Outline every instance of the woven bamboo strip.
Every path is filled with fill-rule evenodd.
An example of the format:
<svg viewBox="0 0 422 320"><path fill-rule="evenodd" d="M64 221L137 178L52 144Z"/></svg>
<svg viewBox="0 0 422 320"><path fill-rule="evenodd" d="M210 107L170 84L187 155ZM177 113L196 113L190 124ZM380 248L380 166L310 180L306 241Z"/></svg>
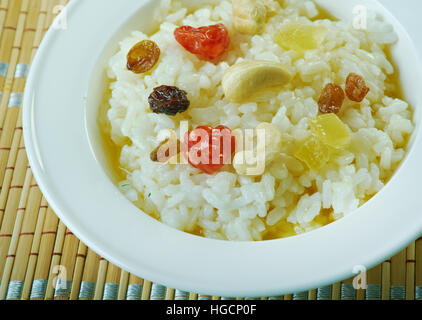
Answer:
<svg viewBox="0 0 422 320"><path fill-rule="evenodd" d="M47 283L53 251L58 227L59 221L57 217L51 208L47 208L46 216L41 236L40 248L35 271L34 279L33 283L25 283L25 285L31 286L31 291L30 298L36 300L44 299L46 292Z"/></svg>
<svg viewBox="0 0 422 320"><path fill-rule="evenodd" d="M382 270L381 265L380 265L370 269L367 273L367 287L365 295L366 300L380 300L381 298L381 290L382 274Z"/></svg>
<svg viewBox="0 0 422 320"><path fill-rule="evenodd" d="M366 292L365 289L359 289L357 290L356 291L356 300L365 300L365 296Z"/></svg>
<svg viewBox="0 0 422 320"><path fill-rule="evenodd" d="M31 45L34 39L34 35L38 18L39 5L39 1L29 2L29 0L23 0L21 10L19 15L16 36L13 45L12 59L13 65L9 65L9 71L15 70L15 80L13 84L12 92L16 92L19 96L23 91L25 82L26 71L31 55ZM15 267L13 271L12 282L10 288L11 293L10 298L15 299L20 298L21 292L18 292L22 289L21 284L25 276L25 268L17 269L20 267ZM21 126L13 128L15 130L3 130L0 141L0 145L7 150L8 146L12 147L12 144L15 148L20 137L12 143L14 134L21 135ZM21 254L17 256L17 266L26 264L22 264L20 260L27 261L27 250L29 250L32 242L32 231L28 231L25 236L26 240L22 241L20 245ZM16 122L19 111L20 102L16 103L12 103L12 107L7 109L6 118L6 122L12 124ZM10 252L6 264L13 264L13 258L14 252ZM33 230L35 227L36 219L33 220L34 226L23 225L29 230ZM20 54L18 64L14 61L15 53ZM36 217L38 212L27 214ZM37 197L41 198L41 194L38 190ZM15 290L15 284L20 288ZM14 233L13 237L20 237ZM14 99L13 94L9 99ZM6 151L1 155L7 155ZM12 155L16 154L14 149ZM4 275L5 278L11 275ZM18 47L22 45L22 50ZM38 208L32 209L38 211Z"/></svg>
<svg viewBox="0 0 422 320"><path fill-rule="evenodd" d="M336 283L332 285L332 300L340 300L341 298L341 283Z"/></svg>
<svg viewBox="0 0 422 320"><path fill-rule="evenodd" d="M3 132L0 131L1 139L0 141L3 141L3 134L8 125L14 125L15 121L8 123L7 120L5 124L6 114L8 110L8 105L11 93L12 86L15 69L18 59L20 52L20 47L24 30L24 26L26 17L26 13L28 8L29 0L16 0L16 3L19 3L19 9L17 19L18 20L16 26L12 26L15 30L14 36L14 40L10 44L12 45L12 49L9 60L9 66L4 87L2 95L2 99L0 105L0 126ZM7 29L9 15L6 19L6 27ZM13 16L13 21L15 18ZM15 24L15 21L12 22Z"/></svg>
<svg viewBox="0 0 422 320"><path fill-rule="evenodd" d="M120 300L125 300L127 295L127 290L129 279L129 273L126 271L122 270L120 278L118 295L117 299Z"/></svg>
<svg viewBox="0 0 422 320"><path fill-rule="evenodd" d="M70 291L72 286L73 274L79 245L79 241L74 234L67 229L65 237L62 254L59 267L60 273L58 276L58 281L60 281L60 287L57 281L54 296L54 300L68 300L70 296Z"/></svg>
<svg viewBox="0 0 422 320"><path fill-rule="evenodd" d="M1 244L4 245L7 243L7 252L12 252L11 255L7 254L6 258L6 262L3 269L2 278L0 286L0 300L4 300L6 296L8 284L10 276L12 269L11 259L16 251L17 246L18 242L18 235L21 229L23 218L23 214L29 193L30 183L32 179L32 175L28 170L27 172L23 188L22 193L18 207L16 209L15 218L12 225L13 225L12 237L6 237L0 240L6 240ZM0 249L5 249L5 247L0 247Z"/></svg>
<svg viewBox="0 0 422 320"><path fill-rule="evenodd" d="M414 300L415 298L415 247L415 243L412 243L406 250L406 260L407 258L406 265L406 300Z"/></svg>
<svg viewBox="0 0 422 320"><path fill-rule="evenodd" d="M23 36L23 40L21 45L22 49L20 50L16 38L14 45L14 50L20 53L18 64L9 65L9 71L14 73L13 85L11 89L12 93L9 100L9 104L17 106L7 108L6 115L6 121L0 141L0 146L5 149L0 155L0 178L3 188L9 186L10 178L3 177L4 171L4 167L7 161L7 168L13 170L16 157L16 150L22 135L21 108L19 108L21 101L29 65L33 57L33 46L37 44L43 33L45 21L45 14L39 14L44 8L40 7L41 0L31 1L29 5L28 16L24 30ZM24 1L23 5L27 4ZM5 171L7 175L8 170Z"/></svg>
<svg viewBox="0 0 422 320"><path fill-rule="evenodd" d="M196 293L191 292L189 295L189 300L198 300L198 294Z"/></svg>
<svg viewBox="0 0 422 320"><path fill-rule="evenodd" d="M9 6L8 0L1 0L0 3L0 40L3 32L4 23L6 18L6 14L8 10L8 4Z"/></svg>
<svg viewBox="0 0 422 320"><path fill-rule="evenodd" d="M24 216L21 229L16 228L17 233L14 232L13 237L17 238L18 243L16 251L9 250L9 256L5 265L10 264L14 266L13 267L9 281L9 290L7 295L7 299L20 299L22 294L23 284L28 266L29 254L30 254L36 227L41 200L42 197L37 185L35 183L35 179L32 179L32 183L30 187L30 191L25 210L21 210ZM15 241L12 237L12 243ZM40 220L40 224L44 223Z"/></svg>
<svg viewBox="0 0 422 320"><path fill-rule="evenodd" d="M2 188L0 194L0 226L2 222L1 213L6 204L6 201L13 175L15 170L18 175L23 172L27 165L26 156L25 157L25 161L20 161L17 158L19 151L24 148L23 143L21 140L22 132L21 113L21 108L19 108L18 121L14 124L9 122L15 126L8 130L3 130L2 138L0 142L4 149L0 152L0 167L4 166L5 159L7 159L7 163L5 173L0 169L0 181L2 181ZM32 29L34 26L33 17L37 10L33 5L40 2L36 1L31 3L30 12L30 23L25 33L30 35L34 39L33 42L35 44L39 43L44 30L45 18L45 14L39 14L38 17L35 35ZM28 39L29 41L23 43L28 43L22 53L22 61L26 62L32 60L34 51L27 47L27 46L31 44L31 39ZM16 79L18 83L17 85L19 90L23 89L23 82L21 78L25 78L25 72L16 72L15 75L18 79ZM10 153L8 147L8 142L4 141L8 139L9 132L13 129L13 136ZM40 9L44 11L47 0L44 0ZM28 58L29 54L30 51L30 58Z"/></svg>
<svg viewBox="0 0 422 320"><path fill-rule="evenodd" d="M107 270L109 265L108 261L101 257L100 260L98 273L97 278L97 283L95 295L94 299L97 300L101 300L103 297L104 289L106 281L107 274Z"/></svg>
<svg viewBox="0 0 422 320"><path fill-rule="evenodd" d="M292 294L288 294L283 296L283 300L285 300L292 301L293 299L293 295Z"/></svg>
<svg viewBox="0 0 422 320"><path fill-rule="evenodd" d="M43 197L41 204L36 225L33 242L32 241L32 246L30 251L28 265L24 281L24 285L22 291L21 300L28 300L30 297L32 280L33 280L41 243L42 233L44 223L47 212L47 202Z"/></svg>
<svg viewBox="0 0 422 320"><path fill-rule="evenodd" d="M65 237L66 227L60 220L56 236L55 241L49 272L45 297L46 300L52 300L54 297L55 286L57 281L57 275L58 271L56 267L60 265L63 248Z"/></svg>
<svg viewBox="0 0 422 320"><path fill-rule="evenodd" d="M121 269L110 263L108 265L106 279L105 286L104 284L103 300L116 300L118 295L118 290L120 279Z"/></svg>
<svg viewBox="0 0 422 320"><path fill-rule="evenodd" d="M174 300L175 294L175 289L171 288L167 288L166 293L165 300Z"/></svg>
<svg viewBox="0 0 422 320"><path fill-rule="evenodd" d="M3 67L7 68L5 77L3 73L0 76L0 114L5 113L8 105L9 95L4 93L10 92L12 86L14 73L12 69L7 67L11 62L10 58L18 21L19 12L21 7L22 1L12 1L9 6L6 19L4 22L4 30L0 45L0 64L8 63ZM1 139L3 127L3 123L0 121L0 181L2 183L9 152L9 144ZM4 213L4 209L5 203L0 202L0 204L4 204L0 208L0 215L5 214ZM3 196L0 200L4 200L8 196L3 191ZM0 216L0 226L3 218ZM6 124L9 126L14 126L14 122L13 124ZM2 190L4 186L0 186L0 190Z"/></svg>
<svg viewBox="0 0 422 320"><path fill-rule="evenodd" d="M17 150L17 146L21 144L20 148L25 148L22 144L22 131L21 108L8 108L6 124L10 124L10 128L4 128L0 141L0 181L3 181L0 196L0 214L4 207L5 199L9 190L13 170L19 171L23 168L23 164L18 162L21 166L15 165ZM40 0L31 2L29 23L24 33L30 35L29 41L24 41L24 45L21 56L23 62L27 62L32 61L36 48L41 40L44 31L49 22L45 17L44 11L47 4L53 5L55 3L47 0L42 0L40 11L41 12L36 19L34 14L38 12L37 7L40 3ZM23 91L25 80L25 72L18 72L19 68L15 72L16 79L13 85L13 91L18 92ZM19 53L19 47L15 38L13 49ZM7 165L6 170L2 170L4 165L7 158ZM15 68L9 68L9 72L15 69ZM28 5L25 1L22 5ZM2 221L2 217L0 217L0 225ZM33 48L30 47L33 42ZM26 69L26 64L23 65ZM4 176L4 171L7 174Z"/></svg>
<svg viewBox="0 0 422 320"><path fill-rule="evenodd" d="M382 264L382 292L381 299L384 300L388 300L390 299L391 275L391 260L388 260L383 263Z"/></svg>
<svg viewBox="0 0 422 320"><path fill-rule="evenodd" d="M3 148L0 152L0 181L2 181L2 188L0 195L0 215L2 209L4 209L5 200L10 186L13 170L23 170L23 167L16 166L15 163L18 151L18 147L21 143L22 135L21 107L17 112L16 108L9 108L13 111L8 112L8 116L13 117L17 114L16 122L10 121L5 122L12 126L8 130L4 129L0 142L0 147ZM35 18L33 18L34 14L38 11L37 8L33 7L34 4L38 5L40 0L37 1L31 2L30 13L30 23L26 29L26 34L30 34L33 40L24 41L24 47L22 51L22 61L27 62L32 61L35 53L35 48L37 48L42 38L45 28L50 22L46 17L47 3L51 5L55 3L47 0L42 0L35 28ZM16 79L14 85L14 92L23 91L24 81L27 71L19 72L19 67L15 73ZM10 137L13 128L13 135L11 145L9 148ZM7 158L6 171L2 170L4 165ZM25 69L26 67L26 62L20 65ZM22 144L20 148L24 148ZM1 216L0 218L0 226L1 224Z"/></svg>
<svg viewBox="0 0 422 320"><path fill-rule="evenodd" d="M144 280L132 274L130 274L129 280L129 284L128 286L126 299L129 300L141 300L142 296L143 286Z"/></svg>
<svg viewBox="0 0 422 320"><path fill-rule="evenodd" d="M29 0L23 0L21 10L19 14L17 27L8 68L8 79L12 84L11 88L7 87L3 93L3 104L0 108L0 124L3 128L1 135L0 145L4 148L10 147L13 134L13 130L7 131L8 126L12 126L16 123L22 98L25 82L27 68L31 58L32 45L38 16L40 0L31 1Z"/></svg>
<svg viewBox="0 0 422 320"><path fill-rule="evenodd" d="M415 299L420 300L422 300L422 238L416 241L415 248L415 261L416 259L415 268Z"/></svg>
<svg viewBox="0 0 422 320"><path fill-rule="evenodd" d="M81 242L79 242L79 246L76 258L75 268L74 269L72 285L70 295L70 300L77 300L79 297L80 287L83 274L83 271L87 254L87 246L85 245Z"/></svg>
<svg viewBox="0 0 422 320"><path fill-rule="evenodd" d="M148 300L150 299L151 287L152 283L149 281L144 279L143 288L141 299L144 300Z"/></svg>
<svg viewBox="0 0 422 320"><path fill-rule="evenodd" d="M89 249L88 248L87 256L83 272L83 274L79 296L79 300L91 300L94 298L96 282L98 271L100 257L96 253Z"/></svg>
<svg viewBox="0 0 422 320"><path fill-rule="evenodd" d="M101 257L100 259L99 266L96 283L96 287L95 291L94 300L102 300L104 288L106 276L107 273L108 263L105 259Z"/></svg>
<svg viewBox="0 0 422 320"><path fill-rule="evenodd" d="M12 231L22 189L26 173L25 169L28 165L27 157L23 145L23 141L20 141L20 145L17 149L16 163L14 165L15 171L12 166L9 171L7 169L9 179L7 185L5 183L0 192L0 213L4 213L0 217L0 257L3 257L7 252ZM0 275L3 271L3 264L1 259L0 262Z"/></svg>
<svg viewBox="0 0 422 320"><path fill-rule="evenodd" d="M390 300L404 300L406 296L405 292L406 284L406 250L403 250L391 258L391 268L390 273L391 271L390 290Z"/></svg>
<svg viewBox="0 0 422 320"><path fill-rule="evenodd" d="M18 23L18 18L20 10L22 4L22 0L14 0L9 3L7 12L2 30L2 36L0 44L0 63L9 63L14 60L11 59L12 49L14 41L16 30ZM9 92L10 92L12 79L13 79L13 71L8 70L8 64L7 64L2 72L0 79L0 92L3 92L3 94L0 100L0 137L2 132L3 124L3 116L6 110L8 101L8 95L5 96L4 92ZM6 73L6 76L3 74Z"/></svg>
<svg viewBox="0 0 422 320"><path fill-rule="evenodd" d="M317 298L317 291L315 288L314 290L310 290L308 294L308 300L316 300Z"/></svg>

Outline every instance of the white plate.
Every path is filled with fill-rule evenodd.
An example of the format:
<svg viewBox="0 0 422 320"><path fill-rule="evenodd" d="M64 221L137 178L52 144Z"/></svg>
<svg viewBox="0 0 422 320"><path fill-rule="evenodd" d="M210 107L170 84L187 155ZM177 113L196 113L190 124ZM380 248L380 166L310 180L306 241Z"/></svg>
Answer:
<svg viewBox="0 0 422 320"><path fill-rule="evenodd" d="M407 98L415 109L416 130L411 142L411 148L403 164L388 185L370 201L355 212L335 223L307 234L285 239L263 242L227 242L200 238L172 229L143 214L121 194L111 182L100 164L103 160L95 120L103 86L105 62L117 48L117 41L133 28L151 27L150 9L142 7L149 1L143 0L73 0L66 10L67 26L65 30L51 29L46 36L33 63L24 97L24 137L32 170L47 200L63 222L88 246L114 264L141 277L175 288L207 294L227 296L267 296L302 291L339 281L353 275L354 267L361 265L369 268L389 257L420 235L422 231L422 222L420 189L422 156L421 125L422 98L420 94L421 70L415 50L405 31L392 15L373 0L319 0L341 15L350 17L354 4L365 4L378 11L394 25L400 39L393 52L401 72Z"/></svg>

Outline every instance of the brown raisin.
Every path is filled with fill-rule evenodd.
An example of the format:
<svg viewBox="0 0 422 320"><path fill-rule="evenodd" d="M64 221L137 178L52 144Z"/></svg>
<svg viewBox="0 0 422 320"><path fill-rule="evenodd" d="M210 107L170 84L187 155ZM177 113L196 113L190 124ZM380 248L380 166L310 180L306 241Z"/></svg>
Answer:
<svg viewBox="0 0 422 320"><path fill-rule="evenodd" d="M362 76L358 75L354 73L350 73L346 80L346 93L348 98L353 101L358 102L362 102L370 90L366 85L365 81Z"/></svg>
<svg viewBox="0 0 422 320"><path fill-rule="evenodd" d="M133 72L138 74L146 72L150 70L155 66L159 59L161 53L160 49L157 44L149 40L145 40L138 43L132 47L127 56L127 68Z"/></svg>
<svg viewBox="0 0 422 320"><path fill-rule="evenodd" d="M173 116L179 113L186 111L190 105L190 101L188 100L186 92L176 87L163 85L154 89L153 93L150 95L148 100L150 105L151 110L155 113L162 113Z"/></svg>
<svg viewBox="0 0 422 320"><path fill-rule="evenodd" d="M173 145L170 145L170 139L167 139L161 143L158 147L151 152L150 157L151 161L156 162L164 163L174 156L180 153L181 152L180 143L180 142L177 138L177 143L176 141L177 146L173 148L172 149ZM160 150L162 152L161 148L164 148L162 147L166 147L164 154L160 154ZM171 154L171 152L173 152L176 151L176 154Z"/></svg>
<svg viewBox="0 0 422 320"><path fill-rule="evenodd" d="M343 90L340 86L330 83L323 90L320 98L318 103L320 112L324 114L330 113L334 113L336 114L340 111L345 98L345 95Z"/></svg>

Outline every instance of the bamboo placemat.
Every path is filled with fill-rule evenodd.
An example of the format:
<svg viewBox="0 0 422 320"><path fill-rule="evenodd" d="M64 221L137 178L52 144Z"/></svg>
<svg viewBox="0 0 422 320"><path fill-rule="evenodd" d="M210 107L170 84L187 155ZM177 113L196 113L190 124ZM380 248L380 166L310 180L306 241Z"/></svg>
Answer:
<svg viewBox="0 0 422 320"><path fill-rule="evenodd" d="M22 96L29 67L44 34L57 14L69 0L0 0L0 194L0 299L55 299L59 300L76 299L87 300L91 299L104 300L210 300L229 299L235 297L214 297L185 292L160 285L138 277L118 268L99 256L77 239L55 215L41 193L29 167L22 135ZM367 272L367 290L354 290L352 279L306 292L302 292L276 297L264 297L260 299L308 300L393 299L422 300L422 237L395 256Z"/></svg>

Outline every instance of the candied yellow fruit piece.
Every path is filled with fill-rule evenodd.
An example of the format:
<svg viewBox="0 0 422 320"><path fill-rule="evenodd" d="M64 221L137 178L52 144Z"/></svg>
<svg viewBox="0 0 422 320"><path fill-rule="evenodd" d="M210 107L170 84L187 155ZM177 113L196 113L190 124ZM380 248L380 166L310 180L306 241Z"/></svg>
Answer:
<svg viewBox="0 0 422 320"><path fill-rule="evenodd" d="M330 147L337 149L342 149L350 143L351 138L351 134L348 128L337 115L333 113L321 115L314 119L310 120L310 124L311 130L314 136L320 141L324 144Z"/></svg>
<svg viewBox="0 0 422 320"><path fill-rule="evenodd" d="M312 170L316 171L320 169L327 164L330 159L331 153L330 148L314 137L312 136L301 146L295 154L295 157L302 161Z"/></svg>
<svg viewBox="0 0 422 320"><path fill-rule="evenodd" d="M327 28L323 26L306 25L296 22L292 22L282 26L275 34L275 42L279 45L287 50L304 51L308 50L317 49L321 45L325 38L328 32Z"/></svg>

